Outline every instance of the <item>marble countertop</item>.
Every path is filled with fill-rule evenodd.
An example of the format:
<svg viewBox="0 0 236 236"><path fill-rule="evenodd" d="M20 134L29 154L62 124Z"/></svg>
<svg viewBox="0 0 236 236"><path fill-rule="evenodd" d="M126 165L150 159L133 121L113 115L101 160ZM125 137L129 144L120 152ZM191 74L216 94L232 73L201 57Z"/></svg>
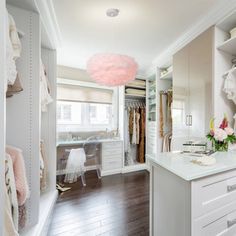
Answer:
<svg viewBox="0 0 236 236"><path fill-rule="evenodd" d="M229 152L218 152L211 155L216 158L216 164L209 166L201 166L197 164L192 163L191 160L194 160L198 157L192 156L190 154L172 153L164 153L152 155L146 155L150 162L158 165L166 169L187 181L191 181L200 178L230 170L236 169L236 151L231 151Z"/></svg>
<svg viewBox="0 0 236 236"><path fill-rule="evenodd" d="M64 146L79 145L85 143L86 140L72 140L70 141L58 141L57 143L57 147L60 146ZM100 143L111 142L117 142L122 140L117 138L113 138L115 139L103 139L95 140Z"/></svg>

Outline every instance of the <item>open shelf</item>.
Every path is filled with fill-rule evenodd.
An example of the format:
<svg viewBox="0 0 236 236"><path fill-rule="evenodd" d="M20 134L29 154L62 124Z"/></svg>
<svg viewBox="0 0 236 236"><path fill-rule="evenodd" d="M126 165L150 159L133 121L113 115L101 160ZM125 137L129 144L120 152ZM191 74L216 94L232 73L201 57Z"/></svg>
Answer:
<svg viewBox="0 0 236 236"><path fill-rule="evenodd" d="M146 98L146 96L144 95L135 95L129 94L125 94L125 97L130 98Z"/></svg>
<svg viewBox="0 0 236 236"><path fill-rule="evenodd" d="M135 89L146 90L146 87L140 86L139 86L125 85L125 88L130 88Z"/></svg>
<svg viewBox="0 0 236 236"><path fill-rule="evenodd" d="M236 37L229 39L224 42L220 45L219 44L218 49L232 55L236 55Z"/></svg>
<svg viewBox="0 0 236 236"><path fill-rule="evenodd" d="M172 70L168 72L164 75L159 78L165 80L166 79L170 79L168 80L172 79L173 75L173 71Z"/></svg>

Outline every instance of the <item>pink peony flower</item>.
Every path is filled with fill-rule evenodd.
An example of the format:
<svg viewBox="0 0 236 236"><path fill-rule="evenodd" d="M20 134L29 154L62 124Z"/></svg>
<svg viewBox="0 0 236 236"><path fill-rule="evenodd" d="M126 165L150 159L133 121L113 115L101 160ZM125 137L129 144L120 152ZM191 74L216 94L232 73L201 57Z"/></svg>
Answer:
<svg viewBox="0 0 236 236"><path fill-rule="evenodd" d="M231 135L235 132L234 131L231 127L227 127L224 129L227 135Z"/></svg>
<svg viewBox="0 0 236 236"><path fill-rule="evenodd" d="M227 137L228 136L225 130L218 128L217 127L214 131L214 138L218 141L223 142Z"/></svg>

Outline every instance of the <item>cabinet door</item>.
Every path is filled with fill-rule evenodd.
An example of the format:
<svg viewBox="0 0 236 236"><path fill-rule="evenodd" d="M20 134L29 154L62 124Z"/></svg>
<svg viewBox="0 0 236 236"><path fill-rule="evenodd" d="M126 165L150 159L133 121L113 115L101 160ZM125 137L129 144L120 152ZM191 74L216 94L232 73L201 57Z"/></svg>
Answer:
<svg viewBox="0 0 236 236"><path fill-rule="evenodd" d="M206 133L209 128L209 121L212 115L212 38L213 34L212 29L209 29L194 40L189 44L189 115L189 120L190 124L189 129L189 135L190 139L194 139L205 138Z"/></svg>
<svg viewBox="0 0 236 236"><path fill-rule="evenodd" d="M173 105L172 109L173 123L173 131L172 150L177 150L182 149L182 144L188 139L189 133L189 129L187 117L186 117L189 113L189 96L188 98L189 90L188 73L189 65L188 56L189 58L188 51L188 45L181 50L176 53L173 58Z"/></svg>

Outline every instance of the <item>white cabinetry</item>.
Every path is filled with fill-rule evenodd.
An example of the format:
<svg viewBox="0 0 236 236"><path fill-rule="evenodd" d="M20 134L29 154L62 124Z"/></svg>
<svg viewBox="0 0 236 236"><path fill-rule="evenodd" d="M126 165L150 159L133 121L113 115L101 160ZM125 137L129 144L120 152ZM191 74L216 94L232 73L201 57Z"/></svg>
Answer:
<svg viewBox="0 0 236 236"><path fill-rule="evenodd" d="M194 179L186 179L183 173L182 178L170 169L176 167L180 172L185 170L185 164L187 160L175 165L177 156L171 160L167 155L165 163L160 161L160 165L150 160L151 167L150 184L150 236L162 235L169 236L212 236L219 235L236 236L236 169L220 172L218 174L208 175ZM191 173L196 172L196 168L189 165L189 169L193 168ZM229 163L234 157L227 156ZM197 167L200 172L205 170ZM187 169L186 172L190 173Z"/></svg>
<svg viewBox="0 0 236 236"><path fill-rule="evenodd" d="M212 91L213 51L213 44L214 32L213 28L210 28L195 39L174 55L173 60L173 98L175 103L182 103L183 110L181 112L180 120L178 124L173 119L173 149L179 149L185 140L204 138L207 133L210 119L213 115L212 106L213 108Z"/></svg>
<svg viewBox="0 0 236 236"><path fill-rule="evenodd" d="M121 173L123 166L123 142L121 141L112 141L110 142L103 142L102 145L102 162L101 175L103 176L112 174Z"/></svg>
<svg viewBox="0 0 236 236"><path fill-rule="evenodd" d="M147 149L146 153L149 154L153 154L157 153L157 123L154 121L148 121L147 124Z"/></svg>

